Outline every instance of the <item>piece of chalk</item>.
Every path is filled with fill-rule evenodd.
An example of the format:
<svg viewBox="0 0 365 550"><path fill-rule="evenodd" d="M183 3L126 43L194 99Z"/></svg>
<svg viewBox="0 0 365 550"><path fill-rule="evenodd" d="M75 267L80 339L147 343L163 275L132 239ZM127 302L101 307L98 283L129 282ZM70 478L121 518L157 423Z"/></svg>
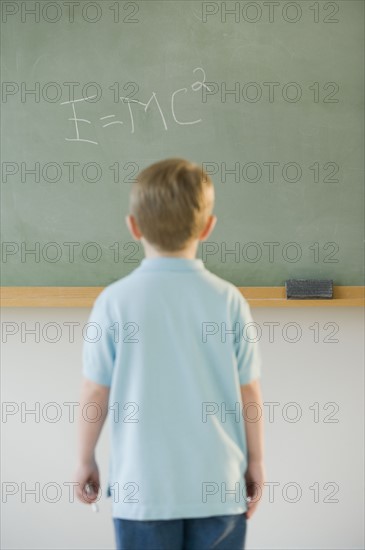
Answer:
<svg viewBox="0 0 365 550"><path fill-rule="evenodd" d="M285 280L286 298L289 299L329 299L333 298L333 280L307 279L291 279L286 281Z"/></svg>
<svg viewBox="0 0 365 550"><path fill-rule="evenodd" d="M99 512L99 508L97 503L96 502L92 502L91 504L91 508L93 512ZM89 494L93 492L92 489L91 484L87 483L85 486L86 493Z"/></svg>

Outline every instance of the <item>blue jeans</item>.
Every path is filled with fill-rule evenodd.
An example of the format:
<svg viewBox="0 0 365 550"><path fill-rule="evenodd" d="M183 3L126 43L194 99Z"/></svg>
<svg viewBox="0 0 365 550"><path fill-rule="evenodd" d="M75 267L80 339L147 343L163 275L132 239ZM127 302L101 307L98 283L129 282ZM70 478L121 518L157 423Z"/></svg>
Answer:
<svg viewBox="0 0 365 550"><path fill-rule="evenodd" d="M210 549L221 550L243 550L245 546L246 526L246 513L235 515L226 515L198 518L163 520L130 520L118 518L113 518L117 548L117 550L206 550Z"/></svg>

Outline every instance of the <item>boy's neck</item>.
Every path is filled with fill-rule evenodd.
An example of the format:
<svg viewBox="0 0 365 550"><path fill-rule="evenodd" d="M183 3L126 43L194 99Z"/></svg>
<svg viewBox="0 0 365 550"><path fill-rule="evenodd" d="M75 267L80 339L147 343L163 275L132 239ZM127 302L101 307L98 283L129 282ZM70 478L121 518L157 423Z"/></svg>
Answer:
<svg viewBox="0 0 365 550"><path fill-rule="evenodd" d="M195 259L197 251L198 241L192 243L187 247L181 250L175 252L165 251L158 251L147 242L143 242L143 246L145 254L145 258L150 258L169 257L176 258Z"/></svg>

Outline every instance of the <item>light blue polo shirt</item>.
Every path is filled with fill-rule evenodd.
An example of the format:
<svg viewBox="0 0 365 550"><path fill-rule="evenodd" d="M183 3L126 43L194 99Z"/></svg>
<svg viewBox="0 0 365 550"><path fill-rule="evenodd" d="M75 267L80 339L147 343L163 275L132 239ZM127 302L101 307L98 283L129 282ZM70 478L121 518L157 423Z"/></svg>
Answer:
<svg viewBox="0 0 365 550"><path fill-rule="evenodd" d="M258 344L259 326L253 321L248 303L235 286L210 272L200 259L160 257L144 259L132 273L106 287L96 299L84 333L83 373L86 378L110 388L108 417L111 447L107 493L112 499L112 516L134 520L145 520L201 517L242 513L247 510L244 476L247 465L247 453L240 387L260 376L262 360ZM253 422L263 411L253 406L246 414Z"/></svg>

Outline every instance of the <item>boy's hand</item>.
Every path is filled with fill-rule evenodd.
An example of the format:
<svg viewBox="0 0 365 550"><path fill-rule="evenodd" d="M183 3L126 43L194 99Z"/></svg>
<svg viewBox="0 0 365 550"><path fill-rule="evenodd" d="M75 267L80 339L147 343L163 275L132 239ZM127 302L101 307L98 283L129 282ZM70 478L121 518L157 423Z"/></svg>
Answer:
<svg viewBox="0 0 365 550"><path fill-rule="evenodd" d="M78 483L76 487L76 496L82 503L90 504L97 500L100 486L99 472L98 467L95 460L93 459L87 463L83 463L79 464L75 472L74 481ZM88 493L86 486L88 483L90 486L90 490Z"/></svg>
<svg viewBox="0 0 365 550"><path fill-rule="evenodd" d="M264 487L265 477L265 470L264 465L262 461L250 461L245 475L247 497L251 498L247 502L247 507L246 518L250 519L256 510L260 501Z"/></svg>

